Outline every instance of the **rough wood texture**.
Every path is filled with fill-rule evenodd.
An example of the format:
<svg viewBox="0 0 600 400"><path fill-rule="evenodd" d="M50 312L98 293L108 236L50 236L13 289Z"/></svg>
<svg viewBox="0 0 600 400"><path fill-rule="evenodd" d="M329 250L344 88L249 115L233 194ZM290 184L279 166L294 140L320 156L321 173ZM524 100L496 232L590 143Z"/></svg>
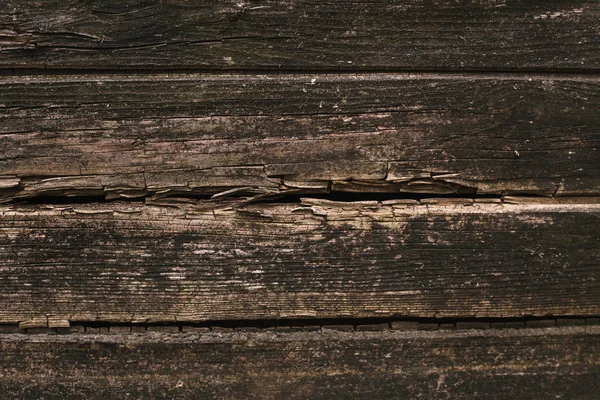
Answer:
<svg viewBox="0 0 600 400"><path fill-rule="evenodd" d="M2 262L0 281L0 322L13 323L30 321L44 327L48 320L135 322L317 317L329 318L403 315L414 316L504 317L528 315L600 315L600 234L598 229L600 202L590 198L588 204L572 204L549 201L545 204L481 204L459 199L453 204L437 204L438 199L415 205L407 201L340 203L306 198L302 204L244 204L221 208L205 203L158 206L114 203L49 207L33 205L3 207L0 219L0 258Z"/></svg>
<svg viewBox="0 0 600 400"><path fill-rule="evenodd" d="M172 0L158 2L113 0L66 2L58 0L31 1L21 0L6 0L0 10L0 67L22 68L317 68L492 69L597 69L600 65L599 2L578 0L475 0L456 2L438 0L334 1L327 2L275 0L176 1Z"/></svg>
<svg viewBox="0 0 600 400"><path fill-rule="evenodd" d="M600 87L597 77L569 76L514 76L370 74L366 75L193 75L145 75L26 78L5 78L0 81L0 200L44 194L107 194L111 197L138 197L153 193L192 192L214 194L237 187L238 192L267 193L300 189L314 192L334 190L363 192L486 193L521 192L564 195L600 192L600 166L598 162Z"/></svg>
<svg viewBox="0 0 600 400"><path fill-rule="evenodd" d="M55 399L101 398L106 399L140 398L251 399L469 399L596 399L600 388L600 330L596 328L556 328L518 331L449 333L435 332L348 333L210 334L199 336L195 334L90 335L80 334L57 336L0 335L1 368L0 389L8 398Z"/></svg>

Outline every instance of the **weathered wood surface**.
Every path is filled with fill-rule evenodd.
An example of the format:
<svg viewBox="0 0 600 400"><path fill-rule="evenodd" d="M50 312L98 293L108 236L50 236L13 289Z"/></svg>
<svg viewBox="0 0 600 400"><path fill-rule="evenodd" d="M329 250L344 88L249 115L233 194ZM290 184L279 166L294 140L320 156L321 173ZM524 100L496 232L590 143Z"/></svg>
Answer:
<svg viewBox="0 0 600 400"><path fill-rule="evenodd" d="M546 75L504 75L494 76L418 74L316 75L141 75L20 78L6 77L0 80L0 200L48 194L107 194L111 197L135 197L158 193L189 192L214 194L233 188L249 188L251 192L304 190L321 191L460 193L505 193L518 192L565 195L600 192L600 167L598 151L600 140L600 89L598 77Z"/></svg>
<svg viewBox="0 0 600 400"><path fill-rule="evenodd" d="M1 368L0 389L7 398L56 399L102 398L107 399L139 398L302 399L467 399L475 398L498 399L596 399L600 388L600 330L594 327L494 332L409 332L345 333L338 332L308 333L190 334L94 335L78 334L59 336L0 335Z"/></svg>
<svg viewBox="0 0 600 400"><path fill-rule="evenodd" d="M345 69L350 68L457 69L578 69L597 70L600 65L599 1L579 0L476 0L454 2L437 0L335 1L326 2L274 0L178 1L172 0L159 2L114 0L67 2L58 0L32 1L6 0L0 10L0 67L17 68L303 68Z"/></svg>
<svg viewBox="0 0 600 400"><path fill-rule="evenodd" d="M241 204L218 207L206 202L172 203L168 207L127 203L83 204L52 206L3 206L0 218L0 258L2 262L0 281L0 322L42 326L67 321L105 321L122 322L294 318L342 318L387 316L444 317L507 317L529 315L600 315L600 233L599 229L600 203L595 199L584 199L578 204L550 200L543 204L487 204L458 199L456 203L436 204L441 199L412 204L408 201L340 203L307 198L300 204Z"/></svg>
<svg viewBox="0 0 600 400"><path fill-rule="evenodd" d="M458 398L598 398L600 383L600 196L600 0L369 0L365 1L245 0L204 1L86 0L76 2L7 0L0 7L0 225L0 397L43 399L116 398ZM330 199L301 198L309 194Z"/></svg>

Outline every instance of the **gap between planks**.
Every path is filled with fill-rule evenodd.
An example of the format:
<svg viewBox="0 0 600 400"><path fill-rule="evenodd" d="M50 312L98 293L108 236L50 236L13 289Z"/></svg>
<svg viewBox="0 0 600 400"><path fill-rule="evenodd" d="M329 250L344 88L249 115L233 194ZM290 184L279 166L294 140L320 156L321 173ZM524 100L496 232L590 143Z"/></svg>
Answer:
<svg viewBox="0 0 600 400"><path fill-rule="evenodd" d="M65 335L41 334L0 333L0 342L64 343L162 343L227 342L233 342L253 340L283 341L308 340L349 339L365 340L376 339L414 339L477 338L542 337L580 335L600 335L600 324L591 326L571 326L517 329L495 329L483 330L479 329L451 330L414 330L356 331L352 332L326 328L318 331L276 332L266 331L262 332L248 331L229 332L225 331L197 332L192 331L179 333L160 331L135 332L131 333L117 332L113 334L97 333L74 333Z"/></svg>
<svg viewBox="0 0 600 400"><path fill-rule="evenodd" d="M405 331L433 331L508 329L529 329L574 326L589 326L600 325L600 316L593 317L563 317L545 318L541 317L507 318L487 318L437 319L428 318L410 319L395 318L391 319L374 318L356 319L325 319L265 320L209 321L192 324L124 324L96 323L51 319L26 321L19 324L0 324L0 333L55 334L91 333L117 334L155 332L174 333L242 332L283 332L331 330L348 332L357 331L386 331L390 330Z"/></svg>

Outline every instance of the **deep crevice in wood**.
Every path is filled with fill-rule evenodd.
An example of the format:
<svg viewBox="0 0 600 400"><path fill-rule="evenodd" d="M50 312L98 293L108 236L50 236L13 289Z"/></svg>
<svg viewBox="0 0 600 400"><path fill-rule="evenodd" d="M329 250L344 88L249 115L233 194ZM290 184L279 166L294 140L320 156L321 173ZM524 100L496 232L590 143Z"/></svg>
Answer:
<svg viewBox="0 0 600 400"><path fill-rule="evenodd" d="M374 201L399 200L414 200L418 202L428 199L458 199L502 201L504 195L485 194L479 195L475 194L467 196L457 193L453 194L419 193L384 193L350 192L311 193L307 190L300 193L293 192L287 193L281 193L256 199L246 196L234 194L230 196L215 199L213 195L205 195L193 193L182 193L174 195L153 198L152 196L131 198L108 198L104 195L78 195L74 196L56 195L41 195L34 197L12 199L5 204L42 204L53 205L84 204L122 202L135 203L152 203L159 200L176 202L211 201L217 206L222 200L237 200L241 202L264 203L298 203L309 194L311 198L334 201L347 202ZM521 196L533 200L537 198L548 200L549 196L533 195Z"/></svg>
<svg viewBox="0 0 600 400"><path fill-rule="evenodd" d="M178 323L116 323L96 321L68 321L70 326L54 327L29 327L26 323L20 326L16 324L0 324L0 333L60 334L77 333L109 333L113 334L155 332L169 333L190 332L204 333L213 332L267 332L271 331L294 332L329 330L349 332L398 330L403 331L419 330L424 331L451 330L528 329L574 326L600 326L600 316L550 316L542 317L526 316L521 318L429 318L362 318L288 319L244 320L220 320Z"/></svg>

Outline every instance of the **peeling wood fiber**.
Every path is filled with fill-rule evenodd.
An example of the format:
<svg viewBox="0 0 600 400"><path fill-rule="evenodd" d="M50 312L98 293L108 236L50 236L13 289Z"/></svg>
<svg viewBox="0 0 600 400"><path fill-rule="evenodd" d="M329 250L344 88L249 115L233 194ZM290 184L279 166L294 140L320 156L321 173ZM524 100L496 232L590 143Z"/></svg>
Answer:
<svg viewBox="0 0 600 400"><path fill-rule="evenodd" d="M600 315L599 232L600 203L591 200L586 204L555 203L539 204L406 204L400 201L343 203L308 198L298 204L249 204L226 208L208 208L202 203L162 206L122 203L64 205L53 209L43 205L3 206L0 221L0 258L4 260L0 277L0 323L15 323L49 317L59 321L165 322L234 319L323 318L352 318L401 315L419 317L499 317L559 315Z"/></svg>
<svg viewBox="0 0 600 400"><path fill-rule="evenodd" d="M548 75L487 76L423 74L289 75L135 75L1 78L0 83L0 200L43 195L95 194L126 198L183 193L218 194L235 188L237 193L338 192L407 192L453 194L525 193L567 195L600 194L600 164L598 160L600 113L599 81L597 77Z"/></svg>
<svg viewBox="0 0 600 400"><path fill-rule="evenodd" d="M11 398L77 399L84 398L120 399L132 396L138 398L178 398L321 399L337 398L358 399L372 398L383 399L409 398L420 399L469 399L475 397L495 399L547 399L549 395L559 398L595 399L600 387L600 337L598 329L568 328L509 331L503 334L422 332L406 333L356 332L253 334L188 334L92 335L80 334L51 336L39 335L31 340L25 335L0 335L3 371L0 375L0 391Z"/></svg>
<svg viewBox="0 0 600 400"><path fill-rule="evenodd" d="M88 0L68 3L58 0L34 2L22 0L6 0L0 10L0 67L58 69L70 68L117 69L121 68L294 69L358 69L465 70L597 70L600 65L599 2L587 0L479 0L455 2L437 0L335 1L322 2L277 0L168 1L152 2L141 0Z"/></svg>

